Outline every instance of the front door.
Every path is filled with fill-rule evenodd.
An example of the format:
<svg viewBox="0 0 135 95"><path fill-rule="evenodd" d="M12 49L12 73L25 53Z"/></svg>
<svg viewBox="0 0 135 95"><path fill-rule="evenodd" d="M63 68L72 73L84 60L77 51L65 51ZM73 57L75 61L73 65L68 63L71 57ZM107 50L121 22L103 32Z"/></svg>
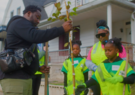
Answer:
<svg viewBox="0 0 135 95"><path fill-rule="evenodd" d="M126 38L127 42L131 43L131 28L126 28L126 36L127 40Z"/></svg>

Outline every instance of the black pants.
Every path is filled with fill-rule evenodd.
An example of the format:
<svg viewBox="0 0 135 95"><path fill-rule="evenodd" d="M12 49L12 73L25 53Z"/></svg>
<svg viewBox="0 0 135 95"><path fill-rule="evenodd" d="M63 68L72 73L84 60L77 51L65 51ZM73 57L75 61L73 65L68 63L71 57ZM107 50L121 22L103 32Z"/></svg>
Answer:
<svg viewBox="0 0 135 95"><path fill-rule="evenodd" d="M32 95L38 95L39 87L40 87L41 79L42 74L38 74L40 75L35 75L32 79Z"/></svg>
<svg viewBox="0 0 135 95"><path fill-rule="evenodd" d="M94 85L89 88L93 91L93 95L100 95L100 88L99 84L95 85Z"/></svg>

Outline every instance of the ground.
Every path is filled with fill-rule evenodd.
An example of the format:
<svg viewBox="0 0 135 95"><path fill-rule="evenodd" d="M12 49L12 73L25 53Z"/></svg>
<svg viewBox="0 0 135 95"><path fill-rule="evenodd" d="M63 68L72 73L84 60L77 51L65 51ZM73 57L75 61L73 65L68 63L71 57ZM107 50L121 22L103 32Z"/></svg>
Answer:
<svg viewBox="0 0 135 95"><path fill-rule="evenodd" d="M131 84L131 90L132 94L130 95L135 95L135 82L132 86Z"/></svg>
<svg viewBox="0 0 135 95"><path fill-rule="evenodd" d="M0 94L1 95L3 95L1 91Z"/></svg>

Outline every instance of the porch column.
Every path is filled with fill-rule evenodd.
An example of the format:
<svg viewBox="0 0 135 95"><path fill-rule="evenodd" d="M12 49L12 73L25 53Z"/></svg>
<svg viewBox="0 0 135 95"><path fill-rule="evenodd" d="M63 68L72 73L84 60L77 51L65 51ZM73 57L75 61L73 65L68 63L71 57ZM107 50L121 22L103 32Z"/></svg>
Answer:
<svg viewBox="0 0 135 95"><path fill-rule="evenodd" d="M2 41L0 41L0 53L2 50Z"/></svg>
<svg viewBox="0 0 135 95"><path fill-rule="evenodd" d="M131 15L131 43L135 44L135 10ZM133 59L135 63L135 48L133 48ZM133 70L135 70L135 66L133 66ZM134 47L134 46L133 45L133 47Z"/></svg>
<svg viewBox="0 0 135 95"><path fill-rule="evenodd" d="M112 7L110 3L107 5L107 22L109 29L109 34L110 32L109 39L112 38Z"/></svg>
<svg viewBox="0 0 135 95"><path fill-rule="evenodd" d="M131 43L135 44L135 10L131 15Z"/></svg>

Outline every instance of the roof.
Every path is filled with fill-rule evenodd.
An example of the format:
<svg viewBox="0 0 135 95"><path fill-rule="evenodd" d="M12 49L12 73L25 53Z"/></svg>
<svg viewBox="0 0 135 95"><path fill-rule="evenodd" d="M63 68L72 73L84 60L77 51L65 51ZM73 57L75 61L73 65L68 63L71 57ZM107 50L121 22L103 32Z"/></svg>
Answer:
<svg viewBox="0 0 135 95"><path fill-rule="evenodd" d="M56 0L23 0L24 4L25 7L29 5L35 5L39 7L40 9L41 7L41 20L47 19L48 18L47 14L44 9L44 5L48 4L52 2L56 2Z"/></svg>
<svg viewBox="0 0 135 95"><path fill-rule="evenodd" d="M56 0L45 0L44 5L46 5L52 2L56 2Z"/></svg>

